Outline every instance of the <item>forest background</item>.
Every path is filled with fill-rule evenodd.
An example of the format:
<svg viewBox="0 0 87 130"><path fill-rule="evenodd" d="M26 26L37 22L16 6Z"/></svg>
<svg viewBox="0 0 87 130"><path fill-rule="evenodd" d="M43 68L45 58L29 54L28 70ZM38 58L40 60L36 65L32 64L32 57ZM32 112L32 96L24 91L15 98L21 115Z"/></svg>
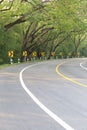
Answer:
<svg viewBox="0 0 87 130"><path fill-rule="evenodd" d="M19 58L23 59L23 52L27 50L27 58L31 60L32 56L36 51L36 58L45 57L49 58L52 57L56 58L79 57L87 57L87 0L72 0L74 1L68 0L17 0L0 0L0 64L7 63L9 62L8 51L13 51L13 58L15 62Z"/></svg>

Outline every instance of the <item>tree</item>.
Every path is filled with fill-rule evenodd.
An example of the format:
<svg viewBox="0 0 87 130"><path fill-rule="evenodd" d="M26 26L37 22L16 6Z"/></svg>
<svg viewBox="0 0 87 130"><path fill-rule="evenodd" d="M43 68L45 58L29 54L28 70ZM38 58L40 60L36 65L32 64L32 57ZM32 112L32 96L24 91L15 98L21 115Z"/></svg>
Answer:
<svg viewBox="0 0 87 130"><path fill-rule="evenodd" d="M72 47L72 54L78 53L77 52L78 48L82 41L84 40L87 28L86 21L86 15L83 15L86 10L86 5L87 1L85 0L81 1L72 0L74 1L66 0L59 1L57 0L44 0L46 1L38 0L7 0L1 0L0 3L0 15L1 19L0 23L0 27L3 31L0 30L1 34L0 44L2 44L2 43L9 48L13 48L17 53L17 48L20 48L20 52L24 50L27 50L29 54L35 49L38 53L38 57L41 50L49 52L49 57L52 50L53 51L57 51L60 46L62 46L63 47L67 40L69 42L66 44L74 44L71 46L74 46L74 51Z"/></svg>

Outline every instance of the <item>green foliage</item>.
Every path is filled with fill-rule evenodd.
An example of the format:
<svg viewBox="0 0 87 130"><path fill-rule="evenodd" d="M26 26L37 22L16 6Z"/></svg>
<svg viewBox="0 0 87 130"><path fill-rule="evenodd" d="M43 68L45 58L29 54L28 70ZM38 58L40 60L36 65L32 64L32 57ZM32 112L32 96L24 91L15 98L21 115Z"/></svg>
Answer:
<svg viewBox="0 0 87 130"><path fill-rule="evenodd" d="M3 1L0 5L0 19L1 17L0 24L0 58L2 63L4 62L8 62L8 56L7 54L9 50L13 50L15 52L14 57L14 59L20 57L21 57L21 51L25 49L26 51L27 49L28 53L32 53L34 50L38 52L38 54L42 51L49 52L48 57L49 57L51 51L62 52L63 52L64 57L67 57L67 55L76 51L78 51L79 47L79 45L80 47L81 54L85 55L86 57L86 48L85 48L85 52L81 51L83 50L84 46L80 46L81 45L80 44L84 42L81 39L84 39L87 32L87 7L86 9L87 1L85 0L72 0L74 1L66 0L54 0L47 2L43 2L40 0L29 0L29 2L26 2L22 0L16 0L14 1ZM80 41L79 38L79 36L80 37ZM85 46L86 47L86 43Z"/></svg>

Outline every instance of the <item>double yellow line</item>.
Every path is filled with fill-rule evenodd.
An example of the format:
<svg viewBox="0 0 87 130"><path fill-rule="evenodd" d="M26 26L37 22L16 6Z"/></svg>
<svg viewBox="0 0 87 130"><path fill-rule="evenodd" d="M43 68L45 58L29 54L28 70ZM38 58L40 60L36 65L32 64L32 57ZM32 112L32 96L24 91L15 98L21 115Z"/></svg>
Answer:
<svg viewBox="0 0 87 130"><path fill-rule="evenodd" d="M59 71L59 67L63 65L65 62L61 63L60 64L56 66L56 73L65 79L70 81L73 82L73 83L83 87L87 87L87 85L81 83L75 80L68 77Z"/></svg>

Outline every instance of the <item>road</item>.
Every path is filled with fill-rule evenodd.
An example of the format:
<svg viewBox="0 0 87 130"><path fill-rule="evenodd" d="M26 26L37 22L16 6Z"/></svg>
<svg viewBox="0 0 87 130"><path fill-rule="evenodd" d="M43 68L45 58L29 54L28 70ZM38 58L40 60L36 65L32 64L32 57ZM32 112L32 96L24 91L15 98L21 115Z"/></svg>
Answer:
<svg viewBox="0 0 87 130"><path fill-rule="evenodd" d="M87 59L63 59L61 60L55 60L47 61L39 63L30 63L17 65L13 66L0 70L0 130L87 130Z"/></svg>

